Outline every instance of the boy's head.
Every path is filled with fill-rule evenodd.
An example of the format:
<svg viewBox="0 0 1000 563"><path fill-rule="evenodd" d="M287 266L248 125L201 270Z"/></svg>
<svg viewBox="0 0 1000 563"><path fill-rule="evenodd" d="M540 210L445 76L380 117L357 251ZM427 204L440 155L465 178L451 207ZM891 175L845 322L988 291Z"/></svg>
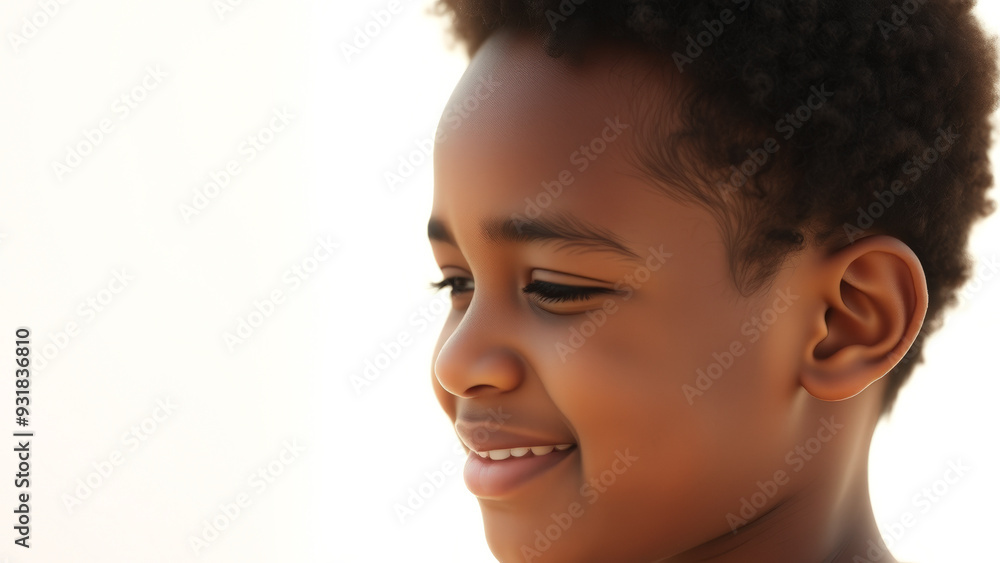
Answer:
<svg viewBox="0 0 1000 563"><path fill-rule="evenodd" d="M905 10L880 2L795 2L589 2L445 2L473 59L442 117L435 149L435 191L429 237L455 304L434 354L434 391L470 453L465 482L480 499L492 551L504 561L637 561L670 556L743 560L786 553L790 560L822 559L839 549L847 559L875 533L867 493L867 447L876 422L914 366L923 338L969 273L964 250L971 223L992 209L984 194L992 182L986 157L997 74L993 51L965 4L927 1Z"/></svg>

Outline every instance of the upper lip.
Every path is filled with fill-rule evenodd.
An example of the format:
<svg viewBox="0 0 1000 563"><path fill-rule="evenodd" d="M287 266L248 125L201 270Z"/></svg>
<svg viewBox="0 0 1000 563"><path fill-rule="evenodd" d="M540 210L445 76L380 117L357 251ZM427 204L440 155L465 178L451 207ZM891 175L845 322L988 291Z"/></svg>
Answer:
<svg viewBox="0 0 1000 563"><path fill-rule="evenodd" d="M507 423L503 423L502 427L496 422L473 421L466 419L458 419L455 423L456 432L463 443L468 449L481 452L522 447L553 446L564 444L576 444L576 440L570 437L557 438L541 436L517 428L509 428Z"/></svg>

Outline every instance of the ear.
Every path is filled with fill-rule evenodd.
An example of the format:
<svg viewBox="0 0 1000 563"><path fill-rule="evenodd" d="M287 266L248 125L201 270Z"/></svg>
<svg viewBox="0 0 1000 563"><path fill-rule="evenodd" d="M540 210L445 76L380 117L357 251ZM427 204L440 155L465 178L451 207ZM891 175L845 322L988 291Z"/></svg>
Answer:
<svg viewBox="0 0 1000 563"><path fill-rule="evenodd" d="M813 278L816 296L825 303L825 314L815 320L818 330L806 349L807 355L800 376L800 383L811 395L822 400L835 401L853 397L878 380L900 361L918 335L927 310L928 297L925 276L919 260L908 246L892 236L875 235L858 240L823 258Z"/></svg>

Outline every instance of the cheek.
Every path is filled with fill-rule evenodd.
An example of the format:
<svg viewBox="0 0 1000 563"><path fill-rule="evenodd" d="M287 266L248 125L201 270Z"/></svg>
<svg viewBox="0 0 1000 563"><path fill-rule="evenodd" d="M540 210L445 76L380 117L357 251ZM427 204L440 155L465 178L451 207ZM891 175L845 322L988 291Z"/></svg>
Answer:
<svg viewBox="0 0 1000 563"><path fill-rule="evenodd" d="M585 316L555 334L571 347L564 364L557 356L548 370L540 367L540 372L561 375L547 378L546 385L555 400L577 427L582 437L591 430L600 435L605 428L619 428L631 422L648 432L661 432L679 425L687 426L719 410L730 412L734 405L725 404L732 400L740 406L747 402L724 392L711 400L718 390L734 384L745 394L751 386L743 385L752 381L753 361L747 361L746 349L739 344L745 339L740 333L742 315L730 307L705 307L705 301L677 299L672 301L627 303L600 327L587 327L590 322ZM735 347L741 354L735 355L730 351ZM580 335L574 344L571 335Z"/></svg>
<svg viewBox="0 0 1000 563"><path fill-rule="evenodd" d="M713 301L677 302L625 309L610 318L567 357L567 363L555 363L542 373L552 374L545 378L545 386L580 438L583 482L613 480L609 470L620 469L622 455L639 458L624 474L614 474L615 486L609 487L605 498L620 501L601 503L608 519L628 518L634 526L646 526L648 522L634 522L637 514L655 515L656 525L686 530L687 537L695 537L722 524L733 499L739 499L745 479L734 473L756 476L759 463L751 461L744 472L740 467L772 448L763 437L772 436L777 422L767 414L769 397L776 394L769 384L758 380L765 348L752 346L741 332L745 314L721 301L718 306L706 305ZM583 326L577 322L576 328L583 335Z"/></svg>

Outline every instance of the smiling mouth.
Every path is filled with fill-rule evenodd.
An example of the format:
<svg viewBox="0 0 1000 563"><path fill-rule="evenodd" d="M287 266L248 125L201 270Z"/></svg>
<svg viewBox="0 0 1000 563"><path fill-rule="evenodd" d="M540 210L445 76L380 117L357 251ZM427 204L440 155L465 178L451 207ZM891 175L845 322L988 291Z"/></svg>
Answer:
<svg viewBox="0 0 1000 563"><path fill-rule="evenodd" d="M508 498L519 493L523 487L560 467L568 467L564 462L579 450L577 444L566 443L557 445L529 446L483 451L470 450L464 470L464 479L468 490L481 499L493 499Z"/></svg>
<svg viewBox="0 0 1000 563"><path fill-rule="evenodd" d="M561 444L557 445L538 446L528 447L518 447L507 449L498 449L486 451L472 451L483 459L488 459L497 461L507 459L511 457L516 458L524 457L529 455L534 456L543 456L555 451L563 451L571 448L576 444Z"/></svg>

